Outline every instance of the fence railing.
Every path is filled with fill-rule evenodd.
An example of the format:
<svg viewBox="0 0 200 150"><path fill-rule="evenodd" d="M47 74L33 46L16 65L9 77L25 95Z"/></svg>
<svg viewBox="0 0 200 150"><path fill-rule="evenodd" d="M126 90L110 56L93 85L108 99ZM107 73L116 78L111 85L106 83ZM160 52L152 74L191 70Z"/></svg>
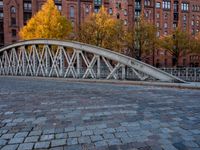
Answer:
<svg viewBox="0 0 200 150"><path fill-rule="evenodd" d="M195 82L200 82L200 67L196 68L192 68L191 66L191 68L187 67L188 68L160 68L164 71L166 71L166 72L178 77L186 81Z"/></svg>

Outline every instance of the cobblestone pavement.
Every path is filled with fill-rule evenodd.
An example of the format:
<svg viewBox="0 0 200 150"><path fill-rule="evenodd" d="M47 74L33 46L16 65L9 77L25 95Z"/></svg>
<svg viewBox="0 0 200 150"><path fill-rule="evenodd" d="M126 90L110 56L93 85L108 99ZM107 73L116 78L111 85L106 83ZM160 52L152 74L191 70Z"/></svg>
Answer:
<svg viewBox="0 0 200 150"><path fill-rule="evenodd" d="M165 88L146 86L120 85L114 84L88 83L79 83L60 80L48 79L5 77L0 77L0 149L5 150L29 150L33 149L76 150L103 150L107 149L112 150L200 150L200 91L196 90L187 90L171 88Z"/></svg>

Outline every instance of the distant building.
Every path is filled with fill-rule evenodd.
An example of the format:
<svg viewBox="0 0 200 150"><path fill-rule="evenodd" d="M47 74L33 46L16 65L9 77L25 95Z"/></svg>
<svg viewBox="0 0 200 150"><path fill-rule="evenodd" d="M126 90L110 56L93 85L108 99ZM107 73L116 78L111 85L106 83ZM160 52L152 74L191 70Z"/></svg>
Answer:
<svg viewBox="0 0 200 150"><path fill-rule="evenodd" d="M103 4L108 10L108 13L114 17L123 20L125 26L129 26L134 25L136 17L137 19L142 13L145 18L153 23L158 28L157 35L158 36L166 35L171 33L176 27L180 27L183 30L187 30L193 35L197 34L200 30L200 0L55 0L55 3L61 12L67 19L71 20L74 30L78 30L79 25L81 24L90 13L97 12ZM16 42L19 38L18 34L17 34L21 27L25 25L28 19L29 19L39 10L46 0L0 0L0 47L9 44ZM154 60L156 66L161 67L165 67L172 66L172 59L169 53L165 51L157 50L159 51L155 51ZM183 55L179 62L183 66L200 66L200 56L196 55ZM148 63L152 64L152 56L146 57L142 60Z"/></svg>

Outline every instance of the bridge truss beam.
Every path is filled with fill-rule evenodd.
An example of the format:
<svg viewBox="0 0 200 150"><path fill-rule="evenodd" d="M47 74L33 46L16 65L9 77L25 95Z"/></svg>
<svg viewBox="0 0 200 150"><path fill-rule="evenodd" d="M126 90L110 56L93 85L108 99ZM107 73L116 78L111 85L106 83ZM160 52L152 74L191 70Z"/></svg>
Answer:
<svg viewBox="0 0 200 150"><path fill-rule="evenodd" d="M58 77L73 78L77 78L108 79L130 79L137 80L135 79L144 80L157 80L169 82L184 82L184 81L167 73L160 70L149 65L124 55L111 51L101 48L81 43L76 42L66 41L48 40L40 39L41 40L24 41L5 47L0 50L0 75L28 76Z"/></svg>

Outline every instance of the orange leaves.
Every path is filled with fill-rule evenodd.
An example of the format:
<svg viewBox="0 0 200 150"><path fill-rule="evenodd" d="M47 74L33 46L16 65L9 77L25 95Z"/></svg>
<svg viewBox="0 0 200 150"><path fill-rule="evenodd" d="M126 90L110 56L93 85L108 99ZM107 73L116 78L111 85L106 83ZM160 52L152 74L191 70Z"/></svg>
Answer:
<svg viewBox="0 0 200 150"><path fill-rule="evenodd" d="M60 14L60 13L55 5L53 0L47 0L47 1L42 7L40 11L28 21L27 25L23 27L20 31L19 36L20 34L21 39L25 40L29 39L44 38L46 38L65 39L69 34L72 30L72 27L70 22L66 20L66 18Z"/></svg>
<svg viewBox="0 0 200 150"><path fill-rule="evenodd" d="M122 34L124 33L123 30L122 22L119 20L115 19L107 13L107 11L103 6L99 11L98 13L94 13L90 15L90 17L86 19L86 21L82 24L78 35L78 39L79 41L98 46L115 50L116 51L120 51L122 47L122 42L121 38L123 37Z"/></svg>

